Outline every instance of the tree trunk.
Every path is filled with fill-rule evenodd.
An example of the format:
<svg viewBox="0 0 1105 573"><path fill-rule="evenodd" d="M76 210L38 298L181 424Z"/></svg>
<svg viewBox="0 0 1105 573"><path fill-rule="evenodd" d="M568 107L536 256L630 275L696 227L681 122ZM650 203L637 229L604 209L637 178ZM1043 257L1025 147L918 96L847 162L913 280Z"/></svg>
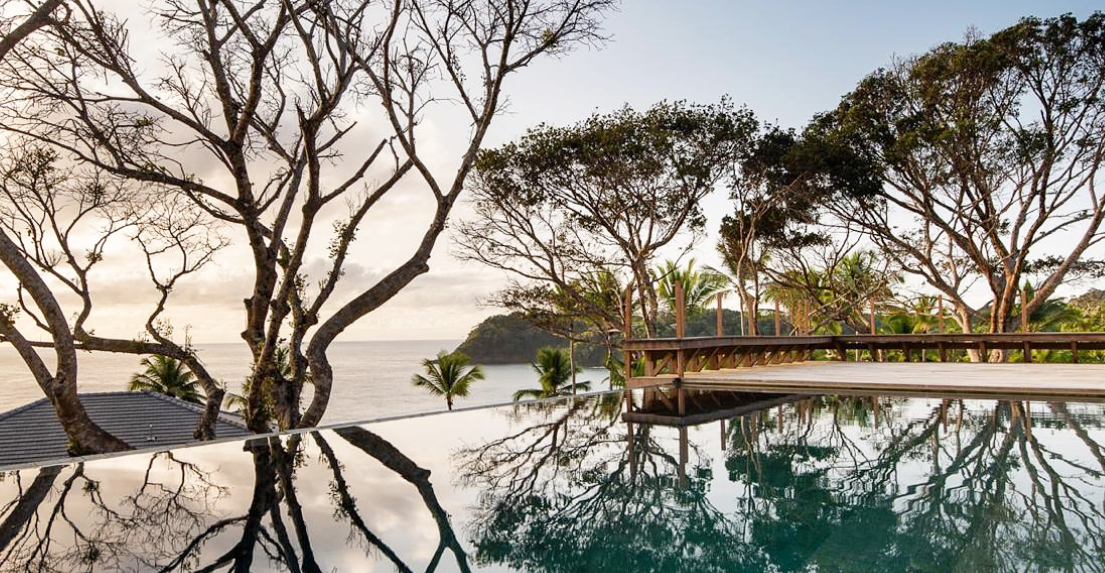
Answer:
<svg viewBox="0 0 1105 573"><path fill-rule="evenodd" d="M752 336L759 336L758 323L758 301L752 297L748 297L748 324L749 322L748 334Z"/></svg>
<svg viewBox="0 0 1105 573"><path fill-rule="evenodd" d="M953 315L955 320L963 333L968 333L972 332L971 320L968 312L962 306L957 304ZM983 359L977 349L966 349L970 362L981 362Z"/></svg>

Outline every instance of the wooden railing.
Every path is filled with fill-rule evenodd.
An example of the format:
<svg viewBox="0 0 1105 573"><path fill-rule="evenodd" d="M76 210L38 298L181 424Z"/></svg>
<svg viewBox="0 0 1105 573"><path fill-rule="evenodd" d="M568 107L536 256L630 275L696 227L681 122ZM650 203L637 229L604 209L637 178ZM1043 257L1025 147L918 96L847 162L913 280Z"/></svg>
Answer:
<svg viewBox="0 0 1105 573"><path fill-rule="evenodd" d="M929 351L934 351L936 359L943 362L960 360L959 351L977 353L974 358L986 361L993 350L1020 350L1022 362L1032 362L1035 350L1071 350L1071 362L1079 363L1081 351L1105 350L1105 332L934 333L930 334L869 334L781 336L779 309L775 309L775 336L725 336L721 316L720 294L718 301L717 337L685 337L686 312L681 284L675 280L675 338L632 338L629 326L632 322L632 294L627 290L623 306L625 330L623 344L627 388L648 386L664 380L681 381L685 373L807 361L815 351L824 350L837 360L849 360L850 353L875 361L885 360L891 351L897 351L905 361L927 360ZM643 375L634 375L634 364L637 358L643 358ZM679 411L683 411L684 392L679 390ZM870 326L875 331L875 316L872 306ZM1027 317L1022 314L1021 325L1028 325ZM627 392L627 411L633 411Z"/></svg>
<svg viewBox="0 0 1105 573"><path fill-rule="evenodd" d="M635 357L643 356L645 377L669 373L677 376L682 373L783 363L807 360L814 350L831 350L836 360L849 360L852 351L867 352L870 359L877 360L889 351L900 351L906 361L927 359L926 351L934 351L939 360L948 361L955 350L973 350L986 357L991 350L1022 350L1022 361L1031 362L1033 350L1071 350L1073 362L1079 362L1079 351L1105 350L1105 333L1064 333L963 333L887 335L739 336L637 339L624 340L623 350Z"/></svg>

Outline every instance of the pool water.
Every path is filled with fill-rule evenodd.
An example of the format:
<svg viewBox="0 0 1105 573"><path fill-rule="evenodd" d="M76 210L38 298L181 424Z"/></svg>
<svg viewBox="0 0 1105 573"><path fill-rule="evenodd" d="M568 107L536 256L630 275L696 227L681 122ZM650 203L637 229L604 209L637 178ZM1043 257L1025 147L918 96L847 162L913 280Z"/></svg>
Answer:
<svg viewBox="0 0 1105 573"><path fill-rule="evenodd" d="M0 473L0 571L525 571L534 572L635 571L738 572L1022 572L1105 571L1105 408L1101 404L888 397L789 396L692 390L683 416L676 415L672 398L651 391L635 394L635 412L626 417L621 393L419 417L327 430Z"/></svg>

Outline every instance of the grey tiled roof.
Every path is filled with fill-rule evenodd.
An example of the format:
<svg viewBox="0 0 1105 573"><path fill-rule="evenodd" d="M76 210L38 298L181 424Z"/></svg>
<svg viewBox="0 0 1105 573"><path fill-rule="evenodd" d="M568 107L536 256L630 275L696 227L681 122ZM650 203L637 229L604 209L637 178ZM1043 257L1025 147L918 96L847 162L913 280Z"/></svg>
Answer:
<svg viewBox="0 0 1105 573"><path fill-rule="evenodd" d="M80 393L80 399L92 420L105 430L126 442L136 449L182 445L194 442L193 431L202 412L200 407L168 396L144 392ZM57 420L53 407L44 398L0 415L0 467L27 465L67 457L68 440ZM215 426L218 439L251 435L239 417L223 412Z"/></svg>

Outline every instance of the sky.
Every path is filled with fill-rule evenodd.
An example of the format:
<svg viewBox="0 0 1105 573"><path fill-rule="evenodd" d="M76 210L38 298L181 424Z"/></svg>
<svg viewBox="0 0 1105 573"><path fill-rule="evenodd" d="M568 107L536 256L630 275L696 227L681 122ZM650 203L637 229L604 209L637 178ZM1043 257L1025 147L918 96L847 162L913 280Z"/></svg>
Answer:
<svg viewBox="0 0 1105 573"><path fill-rule="evenodd" d="M494 146L514 139L536 123L567 124L626 105L642 109L662 99L712 103L725 96L752 109L760 119L789 127L801 127L813 114L832 108L862 77L897 57L921 52L941 42L959 40L970 27L989 33L1013 24L1024 15L1053 16L1067 12L1083 17L1096 7L1087 1L888 2L762 1L700 1L628 0L604 22L610 41L599 48L580 50L561 58L540 60L509 79L507 111L496 119L485 145ZM430 263L431 269L391 301L346 331L340 340L461 339L483 318L499 311L481 302L507 282L504 274L453 258L448 234L440 240ZM229 232L236 244L220 255L217 263L175 290L168 315L178 333L189 332L195 343L238 342L244 318L242 299L248 295L252 276L240 234ZM336 299L348 299L410 255L431 212L425 190L413 183L379 206L365 223ZM100 334L129 337L140 331L154 294L132 249L121 248L110 253L93 279L96 308L91 324ZM448 122L429 124L422 140L432 165L449 178L458 150L449 144L458 139ZM711 234L731 207L724 191L719 189L704 202ZM717 264L709 237L694 252L702 263ZM131 15L136 35L143 34L141 15ZM0 276L5 292L14 292L10 276ZM462 203L454 212L454 219L464 219L467 209ZM118 0L107 4L132 10L133 4ZM322 269L323 256L308 263Z"/></svg>

